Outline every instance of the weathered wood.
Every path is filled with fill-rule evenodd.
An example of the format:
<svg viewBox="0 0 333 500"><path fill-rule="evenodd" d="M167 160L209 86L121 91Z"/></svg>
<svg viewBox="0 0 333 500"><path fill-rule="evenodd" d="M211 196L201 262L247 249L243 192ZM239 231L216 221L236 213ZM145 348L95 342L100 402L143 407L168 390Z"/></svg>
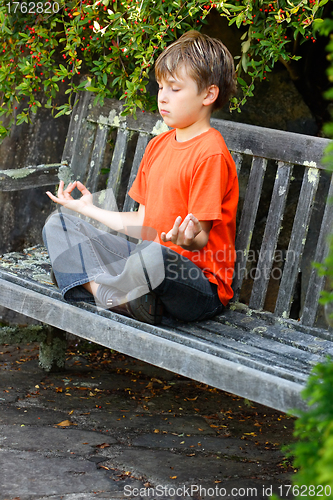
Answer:
<svg viewBox="0 0 333 500"><path fill-rule="evenodd" d="M216 322L210 321L202 328L198 325L193 325L179 326L176 332L182 332L183 337L182 344L196 347L196 342L201 342L207 352L214 352L215 354L230 360L238 362L263 372L273 374L294 382L304 384L311 369L314 364L318 363L323 359L320 355L313 353L303 351L292 346L277 342L273 342L269 339L262 338L259 330L252 332L246 332L240 328L236 329L227 325L217 325Z"/></svg>
<svg viewBox="0 0 333 500"><path fill-rule="evenodd" d="M248 332L251 335L257 335L270 341L271 346L277 350L284 344L295 348L305 353L308 352L324 357L327 352L332 352L333 343L332 342L332 335L328 335L328 331L320 328L304 328L299 323L292 320L279 320L271 314L270 318L266 313L258 313L248 316L230 308L226 313L217 317L216 321L228 326L232 325L236 330Z"/></svg>
<svg viewBox="0 0 333 500"><path fill-rule="evenodd" d="M128 195L128 191L132 184L137 174L141 160L147 145L151 136L147 135L149 134L140 133L138 139L134 157L127 187L124 205L123 207L123 211L133 211L136 205L135 201Z"/></svg>
<svg viewBox="0 0 333 500"><path fill-rule="evenodd" d="M253 286L249 306L254 309L262 309L266 296L268 284L271 277L271 272L274 260L275 252L283 218L290 182L292 170L292 165L279 162L268 215L261 247L256 269L256 277Z"/></svg>
<svg viewBox="0 0 333 500"><path fill-rule="evenodd" d="M262 158L254 157L252 163L252 165L246 192L244 202L244 206L246 206L246 210L243 210L236 239L236 247L237 257L235 265L235 270L233 284L235 299L238 298L246 270L246 265L248 253L250 247L255 220L259 204L263 181L267 165L267 160Z"/></svg>
<svg viewBox="0 0 333 500"><path fill-rule="evenodd" d="M90 166L87 179L85 184L89 190L93 193L97 191L97 185L102 166L106 145L109 129L110 128L106 126L98 125L94 143L90 162Z"/></svg>
<svg viewBox="0 0 333 500"><path fill-rule="evenodd" d="M16 191L38 187L56 185L59 181L59 170L62 165L61 163L51 164L34 166L30 166L26 168L2 170L0 172L0 191Z"/></svg>
<svg viewBox="0 0 333 500"><path fill-rule="evenodd" d="M212 126L221 132L229 149L238 152L293 164L298 165L303 165L316 168L325 168L321 162L324 148L329 144L329 140L327 139L289 132L222 120L212 119L211 122Z"/></svg>
<svg viewBox="0 0 333 500"><path fill-rule="evenodd" d="M80 94L77 100L72 113L62 159L62 161L67 161L73 171L73 180L79 180L84 183L86 180L90 162L92 150L92 146L94 142L97 128L97 125L92 123L87 120L87 115L92 104L91 97L88 92Z"/></svg>
<svg viewBox="0 0 333 500"><path fill-rule="evenodd" d="M295 289L297 277L308 231L309 222L312 211L314 198L318 186L320 170L312 168L305 168L302 185L300 193L296 212L295 216L285 264L278 294L275 310L276 316L288 317L292 303L293 294Z"/></svg>
<svg viewBox="0 0 333 500"><path fill-rule="evenodd" d="M108 191L107 196L107 200L106 206L110 206L113 199L117 200L117 197L119 192L123 168L126 158L128 144L129 134L129 130L124 130L119 128L117 132L117 137L115 145L107 183Z"/></svg>
<svg viewBox="0 0 333 500"><path fill-rule="evenodd" d="M305 325L312 326L315 322L317 311L317 306L321 291L323 289L325 281L325 277L318 274L317 270L313 268L309 279L303 310L301 317L301 323ZM329 252L329 245L328 236L332 234L333 228L333 205L332 201L333 197L333 175L331 178L330 187L323 217L315 255L314 262L323 263Z"/></svg>
<svg viewBox="0 0 333 500"><path fill-rule="evenodd" d="M239 153L231 151L231 154L236 166L236 169L238 176L242 165L243 157L243 155Z"/></svg>

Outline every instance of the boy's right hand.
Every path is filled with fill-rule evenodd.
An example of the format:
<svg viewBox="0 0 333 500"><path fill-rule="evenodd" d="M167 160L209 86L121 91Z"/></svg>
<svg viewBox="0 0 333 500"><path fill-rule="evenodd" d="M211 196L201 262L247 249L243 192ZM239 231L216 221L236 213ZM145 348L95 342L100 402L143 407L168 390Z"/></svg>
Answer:
<svg viewBox="0 0 333 500"><path fill-rule="evenodd" d="M89 190L79 181L75 181L69 184L64 191L64 182L60 181L59 187L58 191L57 196L48 191L46 193L52 201L61 205L69 209L79 213L84 214L85 209L93 205L93 197ZM76 187L80 191L82 195L80 199L75 199L70 195Z"/></svg>

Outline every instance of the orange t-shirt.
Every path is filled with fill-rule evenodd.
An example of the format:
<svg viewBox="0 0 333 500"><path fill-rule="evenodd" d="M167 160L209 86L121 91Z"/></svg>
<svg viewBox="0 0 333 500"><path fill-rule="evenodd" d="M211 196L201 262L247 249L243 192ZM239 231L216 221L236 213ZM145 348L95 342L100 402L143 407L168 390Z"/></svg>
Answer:
<svg viewBox="0 0 333 500"><path fill-rule="evenodd" d="M219 297L225 306L233 295L231 287L234 269L235 253L236 214L238 199L238 181L235 165L222 136L216 129L211 129L185 142L177 142L175 129L158 135L150 141L145 152L136 178L129 192L130 196L145 207L144 227L154 228L157 232L159 242L191 260L200 268L211 282L217 284ZM207 245L202 250L188 251L169 242L165 243L160 240L161 232L167 232L173 227L176 217L180 215L183 220L188 213L192 213L199 221L213 221Z"/></svg>

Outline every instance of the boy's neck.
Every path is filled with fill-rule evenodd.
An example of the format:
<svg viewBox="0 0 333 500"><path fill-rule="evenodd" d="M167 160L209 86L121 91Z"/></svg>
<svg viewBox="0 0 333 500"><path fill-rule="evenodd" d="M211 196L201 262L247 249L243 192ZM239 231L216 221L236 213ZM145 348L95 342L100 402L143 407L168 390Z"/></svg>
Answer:
<svg viewBox="0 0 333 500"><path fill-rule="evenodd" d="M185 142L197 136L198 136L207 131L211 128L210 123L210 115L204 120L195 122L195 123L188 127L182 129L178 128L176 128L176 138L177 142Z"/></svg>

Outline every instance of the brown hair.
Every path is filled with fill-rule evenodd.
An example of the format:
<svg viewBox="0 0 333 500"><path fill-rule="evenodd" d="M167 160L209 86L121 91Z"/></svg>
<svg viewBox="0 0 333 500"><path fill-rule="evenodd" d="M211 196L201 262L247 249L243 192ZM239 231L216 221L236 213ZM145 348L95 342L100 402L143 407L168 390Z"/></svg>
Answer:
<svg viewBox="0 0 333 500"><path fill-rule="evenodd" d="M216 85L219 89L219 94L213 106L214 110L222 108L236 91L236 83L233 59L230 53L223 43L219 40L200 33L194 29L182 35L178 40L177 40L166 48L158 58L155 65L155 76L158 81L169 75L175 76L181 65L185 66L189 76L196 82L198 89L198 93L200 93L211 85Z"/></svg>

